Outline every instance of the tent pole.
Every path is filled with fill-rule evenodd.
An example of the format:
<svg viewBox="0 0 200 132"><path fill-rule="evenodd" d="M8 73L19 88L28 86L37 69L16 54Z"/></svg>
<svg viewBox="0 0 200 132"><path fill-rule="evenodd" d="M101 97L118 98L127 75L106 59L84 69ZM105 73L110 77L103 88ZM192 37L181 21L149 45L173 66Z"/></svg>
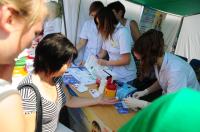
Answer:
<svg viewBox="0 0 200 132"><path fill-rule="evenodd" d="M184 18L183 16L181 19L181 22L176 36L176 40L173 45L172 48L173 46L172 52L175 53L176 48L179 37L182 26Z"/></svg>
<svg viewBox="0 0 200 132"><path fill-rule="evenodd" d="M64 25L65 35L67 38L67 31L66 22L65 15L64 4L63 0L59 0L61 1L61 4L63 13Z"/></svg>
<svg viewBox="0 0 200 132"><path fill-rule="evenodd" d="M78 24L80 16L81 1L83 0L80 0L79 5L78 14L78 18L76 24L76 30L75 41L75 45L76 47L77 36L78 32L77 34L78 30Z"/></svg>

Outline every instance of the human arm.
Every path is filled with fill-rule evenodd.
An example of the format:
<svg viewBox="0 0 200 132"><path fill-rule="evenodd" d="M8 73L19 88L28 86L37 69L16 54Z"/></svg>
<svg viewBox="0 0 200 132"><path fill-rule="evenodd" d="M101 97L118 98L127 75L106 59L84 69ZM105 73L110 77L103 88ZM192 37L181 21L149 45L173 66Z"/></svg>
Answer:
<svg viewBox="0 0 200 132"><path fill-rule="evenodd" d="M136 21L132 20L130 23L131 34L133 39L134 39L135 42L141 35L141 33L140 33L138 25Z"/></svg>
<svg viewBox="0 0 200 132"><path fill-rule="evenodd" d="M98 60L98 64L106 66L117 66L128 65L130 62L131 56L130 58L130 53L125 53L127 54L122 54L120 58L117 60L112 60L106 61L108 60L100 59Z"/></svg>
<svg viewBox="0 0 200 132"><path fill-rule="evenodd" d="M88 34L89 36L88 31L89 29L87 28L90 28L88 21L86 21L83 25L82 29L81 30L79 37L80 38L79 42L76 46L76 47L78 51L86 45L88 41Z"/></svg>
<svg viewBox="0 0 200 132"><path fill-rule="evenodd" d="M149 102L142 100L140 100L136 98L132 97L127 97L129 98L125 98L124 101L128 107L129 108L134 109L132 110L137 111L139 109L141 109L147 106L148 104L149 106Z"/></svg>
<svg viewBox="0 0 200 132"><path fill-rule="evenodd" d="M19 91L22 97L22 103L23 101L22 105L24 110L23 111L25 122L25 132L35 132L36 122L36 99L35 92L31 89L28 87L26 87L24 88Z"/></svg>
<svg viewBox="0 0 200 132"><path fill-rule="evenodd" d="M161 89L161 88L158 81L156 81L156 82L151 85L151 86L146 89L142 91L136 92L133 94L133 97L138 99L143 96L147 95L160 89Z"/></svg>
<svg viewBox="0 0 200 132"><path fill-rule="evenodd" d="M76 46L76 47L78 51L85 46L88 40L86 39L80 38L79 42Z"/></svg>
<svg viewBox="0 0 200 132"><path fill-rule="evenodd" d="M91 98L81 97L71 96L68 91L67 89L64 90L67 100L67 101L65 105L72 108L84 107L88 106L97 105L110 105L115 103L118 101L115 98L111 99L107 99L102 96L102 95L96 98Z"/></svg>
<svg viewBox="0 0 200 132"><path fill-rule="evenodd" d="M12 94L5 98L1 101L0 102L0 118L1 116L0 123L0 130L3 132L26 132L25 129L25 124L23 112L22 108L21 99L20 95L18 94Z"/></svg>
<svg viewBox="0 0 200 132"><path fill-rule="evenodd" d="M117 39L112 41L117 41L113 43L116 43L116 47L119 52L120 56L117 60L108 60L110 61L102 60L98 60L98 62L100 65L115 66L119 66L128 65L131 61L131 49L132 41L131 36L128 30L126 29L128 28L123 28L119 29L117 33L116 32ZM106 45L103 45L102 48L106 49Z"/></svg>
<svg viewBox="0 0 200 132"><path fill-rule="evenodd" d="M25 124L26 128L25 126L25 132L35 132L36 122L36 112L31 112L33 113L25 114L24 113L25 120Z"/></svg>

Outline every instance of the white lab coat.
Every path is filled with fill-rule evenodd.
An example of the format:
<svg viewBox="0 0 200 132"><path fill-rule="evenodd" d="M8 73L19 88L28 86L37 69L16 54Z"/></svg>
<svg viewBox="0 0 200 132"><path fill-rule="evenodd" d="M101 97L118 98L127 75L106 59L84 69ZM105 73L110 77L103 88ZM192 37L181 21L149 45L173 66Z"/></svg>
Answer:
<svg viewBox="0 0 200 132"><path fill-rule="evenodd" d="M87 42L84 52L83 61L86 61L89 56L93 55L97 55L100 51L103 42L101 37L99 33L98 32L96 25L93 19L89 20L87 20L84 24L82 28L81 32L79 36L80 38L88 40L87 41Z"/></svg>
<svg viewBox="0 0 200 132"><path fill-rule="evenodd" d="M131 50L132 40L131 36L127 28L123 26L119 23L116 27L116 28L111 38L105 41L103 41L103 45L102 48L107 51L109 56L109 60L119 60L122 54L131 53ZM135 62L133 57L132 54L131 55L131 59L130 64L122 66L112 66L110 67L111 69L116 75L117 80L121 81L122 82L128 82L134 80L136 77L136 71L137 73Z"/></svg>
<svg viewBox="0 0 200 132"><path fill-rule="evenodd" d="M156 65L154 67L157 79L159 83L163 90L163 94L168 93L174 92L180 89L185 87L189 87L196 90L200 90L200 87L198 82L194 71L190 65L186 62L180 58L170 53L165 53L162 65L160 71L158 71L158 69Z"/></svg>

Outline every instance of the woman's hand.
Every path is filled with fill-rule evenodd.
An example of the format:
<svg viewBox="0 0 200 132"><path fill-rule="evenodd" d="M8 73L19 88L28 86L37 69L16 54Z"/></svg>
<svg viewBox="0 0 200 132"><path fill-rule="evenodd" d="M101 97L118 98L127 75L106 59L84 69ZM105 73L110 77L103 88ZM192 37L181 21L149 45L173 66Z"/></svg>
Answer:
<svg viewBox="0 0 200 132"><path fill-rule="evenodd" d="M147 89L146 89L143 91L135 92L132 96L137 99L139 99L139 98L144 96L148 94L149 94L149 90Z"/></svg>
<svg viewBox="0 0 200 132"><path fill-rule="evenodd" d="M132 110L137 111L139 109L141 109L145 107L149 104L149 102L142 100L137 99L133 97L127 97L129 98L125 98L124 101L128 107L129 108L134 109Z"/></svg>
<svg viewBox="0 0 200 132"><path fill-rule="evenodd" d="M96 98L97 102L97 104L106 105L111 105L116 103L119 101L115 98L106 98L102 96L104 95L100 95L100 96Z"/></svg>
<svg viewBox="0 0 200 132"><path fill-rule="evenodd" d="M85 64L85 62L83 61L81 61L78 66L84 66Z"/></svg>
<svg viewBox="0 0 200 132"><path fill-rule="evenodd" d="M108 61L103 59L98 59L98 64L103 66L107 66L108 65Z"/></svg>

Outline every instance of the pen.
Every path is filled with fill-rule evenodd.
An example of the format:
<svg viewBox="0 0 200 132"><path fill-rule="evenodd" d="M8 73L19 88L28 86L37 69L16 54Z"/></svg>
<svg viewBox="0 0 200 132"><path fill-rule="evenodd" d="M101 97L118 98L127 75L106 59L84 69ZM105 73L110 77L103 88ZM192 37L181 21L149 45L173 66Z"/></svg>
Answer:
<svg viewBox="0 0 200 132"><path fill-rule="evenodd" d="M99 59L99 56L97 55L96 54L96 58Z"/></svg>

